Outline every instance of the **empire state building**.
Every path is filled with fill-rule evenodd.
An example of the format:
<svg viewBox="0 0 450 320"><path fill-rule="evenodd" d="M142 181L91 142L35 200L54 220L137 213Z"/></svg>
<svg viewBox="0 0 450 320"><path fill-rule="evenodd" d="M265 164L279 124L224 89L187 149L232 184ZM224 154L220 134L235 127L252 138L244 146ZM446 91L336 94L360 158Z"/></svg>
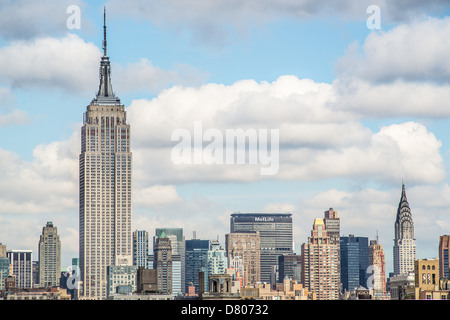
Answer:
<svg viewBox="0 0 450 320"><path fill-rule="evenodd" d="M83 118L83 125L81 129L81 153L79 159L79 247L81 280L82 290L81 295L86 299L107 299L107 266L132 265L132 154L130 150L130 126L127 122L125 109L112 90L110 71L110 62L107 54L106 31L106 14L104 14L104 29L103 52L100 63L100 82L98 92L87 108Z"/></svg>

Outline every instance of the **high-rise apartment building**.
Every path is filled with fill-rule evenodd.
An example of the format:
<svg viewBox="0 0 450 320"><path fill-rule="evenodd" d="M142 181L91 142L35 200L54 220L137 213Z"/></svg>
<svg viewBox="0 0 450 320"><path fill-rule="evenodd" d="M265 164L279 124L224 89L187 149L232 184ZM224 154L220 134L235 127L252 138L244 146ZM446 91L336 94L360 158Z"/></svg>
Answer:
<svg viewBox="0 0 450 320"><path fill-rule="evenodd" d="M449 235L448 235L442 235L444 236L440 236L439 247L439 262L440 278L444 278L449 279L449 270L450 266L449 261L450 237Z"/></svg>
<svg viewBox="0 0 450 320"><path fill-rule="evenodd" d="M227 234L225 235L227 257L230 268L234 268L238 274L242 279L243 287L254 285L259 282L261 282L261 261L260 256L261 252L260 247L260 234L256 231L249 231L247 232L238 232Z"/></svg>
<svg viewBox="0 0 450 320"><path fill-rule="evenodd" d="M226 251L220 244L218 240L214 240L210 242L210 249L207 254L208 271L208 275L213 274L221 274L225 273L228 266L228 261Z"/></svg>
<svg viewBox="0 0 450 320"><path fill-rule="evenodd" d="M11 273L15 278L16 283L15 286L20 289L31 288L33 287L33 280L32 263L33 265L32 256L32 250L8 250L7 255L11 269L10 270Z"/></svg>
<svg viewBox="0 0 450 320"><path fill-rule="evenodd" d="M322 300L335 300L339 299L340 286L338 268L339 261L338 254L338 244L331 244L331 240L327 233L323 219L315 219L312 228L311 235L308 239L308 243L302 244L302 282L304 286L316 295L317 299Z"/></svg>
<svg viewBox="0 0 450 320"><path fill-rule="evenodd" d="M278 266L278 259L279 255L288 254L293 254L293 248L292 214L287 213L276 213L272 214L264 213L235 213L231 215L230 228L230 233L235 233L251 231L258 231L260 236L261 282L271 283L275 283L277 279L274 275L274 271Z"/></svg>
<svg viewBox="0 0 450 320"><path fill-rule="evenodd" d="M140 267L147 268L147 262L149 251L149 236L147 231L143 230L137 230L133 232L133 265Z"/></svg>
<svg viewBox="0 0 450 320"><path fill-rule="evenodd" d="M361 286L367 288L367 282L368 278L367 274L369 265L368 238L366 237L356 237L352 235L340 237L340 261L341 275L342 289L345 291L352 291Z"/></svg>
<svg viewBox="0 0 450 320"><path fill-rule="evenodd" d="M57 231L57 227L50 221L43 227L42 234L39 241L39 287L56 286L60 286L61 270L61 245L60 238Z"/></svg>
<svg viewBox="0 0 450 320"><path fill-rule="evenodd" d="M414 272L414 262L416 258L416 248L414 236L414 225L412 215L406 195L405 186L402 182L402 191L397 213L395 224L395 234L393 251L394 265L394 275L407 274L410 272Z"/></svg>
<svg viewBox="0 0 450 320"><path fill-rule="evenodd" d="M100 64L100 85L96 96L88 106L83 118L83 125L81 131L81 153L79 159L79 188L79 246L81 279L83 287L83 295L85 299L106 299L107 293L107 266L132 264L132 154L130 150L130 126L127 122L125 108L113 92L111 84L110 69L110 62L107 54L106 33L106 22L104 28L103 53Z"/></svg>
<svg viewBox="0 0 450 320"><path fill-rule="evenodd" d="M382 245L378 243L378 240L371 240L369 247L369 267L373 268L368 272L372 274L372 282L374 299L384 300L388 298L386 284L386 273L385 268L386 264L385 259L385 254Z"/></svg>

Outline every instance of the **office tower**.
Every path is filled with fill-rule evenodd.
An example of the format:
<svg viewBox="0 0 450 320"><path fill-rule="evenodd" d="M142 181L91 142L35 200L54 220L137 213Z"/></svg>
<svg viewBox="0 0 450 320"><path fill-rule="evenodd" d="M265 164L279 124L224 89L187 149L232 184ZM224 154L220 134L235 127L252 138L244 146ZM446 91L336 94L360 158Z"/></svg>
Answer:
<svg viewBox="0 0 450 320"><path fill-rule="evenodd" d="M144 230L137 230L133 232L133 265L141 267L147 268L147 261L149 250L149 239L148 232Z"/></svg>
<svg viewBox="0 0 450 320"><path fill-rule="evenodd" d="M308 239L308 243L302 244L302 282L307 289L314 293L319 300L337 300L339 296L340 287L338 269L338 248L337 244L332 244L330 238L327 233L323 219L315 219L312 228L311 235Z"/></svg>
<svg viewBox="0 0 450 320"><path fill-rule="evenodd" d="M207 269L207 252L209 251L210 241L208 240L193 239L185 241L185 291L186 293L191 282L195 287L197 293L202 292L201 291L205 292L207 288L205 287L208 281L203 282L204 287L199 289L200 282L199 273L203 271L203 276Z"/></svg>
<svg viewBox="0 0 450 320"><path fill-rule="evenodd" d="M342 289L345 291L352 291L361 286L367 288L367 275L369 264L368 241L368 237L356 237L352 235L340 237L340 260Z"/></svg>
<svg viewBox="0 0 450 320"><path fill-rule="evenodd" d="M110 61L107 55L106 34L106 23L104 23L103 55L100 64L100 83L98 93L88 106L83 118L83 126L81 130L80 179L79 243L81 278L84 289L83 294L86 299L106 299L107 266L132 264L132 178L132 154L130 150L130 127L127 123L125 107L112 91L110 72Z"/></svg>
<svg viewBox="0 0 450 320"><path fill-rule="evenodd" d="M261 251L260 246L261 240L259 232L255 231L249 231L245 232L238 232L226 234L226 251L230 268L234 268L242 279L243 283L243 287L253 285L261 281L261 257L260 259Z"/></svg>
<svg viewBox="0 0 450 320"><path fill-rule="evenodd" d="M42 234L39 241L39 287L55 286L59 285L61 274L61 245L60 238L57 231L57 227L50 221L43 227Z"/></svg>
<svg viewBox="0 0 450 320"><path fill-rule="evenodd" d="M301 282L301 256L293 254L287 255L289 254L279 255L279 274L278 283L283 283L286 278L296 281L299 283Z"/></svg>
<svg viewBox="0 0 450 320"><path fill-rule="evenodd" d="M158 289L163 293L168 294L172 294L172 249L170 240L163 234L159 235L161 236L155 239L153 253L154 251L154 260L153 269L157 269L157 277Z"/></svg>
<svg viewBox="0 0 450 320"><path fill-rule="evenodd" d="M131 294L137 290L137 274L138 266L127 266L124 265L120 266L107 266L107 288L108 292L107 297L109 298L117 294Z"/></svg>
<svg viewBox="0 0 450 320"><path fill-rule="evenodd" d="M33 283L32 260L32 250L8 250L7 255L11 269L10 272L15 277L16 281L15 287L20 289L31 288L33 287Z"/></svg>
<svg viewBox="0 0 450 320"><path fill-rule="evenodd" d="M450 269L449 260L450 236L449 235L442 235L444 236L440 236L439 247L439 262L440 278L444 278L449 279L449 267Z"/></svg>
<svg viewBox="0 0 450 320"><path fill-rule="evenodd" d="M394 275L407 274L414 271L414 262L416 258L416 248L414 236L414 225L410 208L407 199L405 190L405 186L402 182L402 191L397 213L395 224L395 235L393 251L394 265Z"/></svg>
<svg viewBox="0 0 450 320"><path fill-rule="evenodd" d="M293 254L293 243L292 220L291 214L285 213L276 214L248 213L235 213L231 215L230 228L230 233L250 231L259 231L260 237L260 247L261 251L260 255L261 263L261 282L271 283L273 270L278 267L278 256L284 254Z"/></svg>
<svg viewBox="0 0 450 320"><path fill-rule="evenodd" d="M368 272L372 274L371 278L372 280L371 284L373 287L373 291L374 299L380 299L382 300L387 298L386 280L385 261L385 256L384 251L382 245L378 243L378 240L371 240L369 247L369 268L372 267Z"/></svg>
<svg viewBox="0 0 450 320"><path fill-rule="evenodd" d="M167 237L170 241L171 246L172 250L172 293L174 296L181 295L185 294L185 239L183 235L183 228L156 228L155 232L157 237L154 240L158 237Z"/></svg>
<svg viewBox="0 0 450 320"><path fill-rule="evenodd" d="M7 256L7 250L6 246L1 243L0 244L0 290L5 290L5 281L7 277L8 277L10 273L10 269L9 267L10 265L9 260Z"/></svg>

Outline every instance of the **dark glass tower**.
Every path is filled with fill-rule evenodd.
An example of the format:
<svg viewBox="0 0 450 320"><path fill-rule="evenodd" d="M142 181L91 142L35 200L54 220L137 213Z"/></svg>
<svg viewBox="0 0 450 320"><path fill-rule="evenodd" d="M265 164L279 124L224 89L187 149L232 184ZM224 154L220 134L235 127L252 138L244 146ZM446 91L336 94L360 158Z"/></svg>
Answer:
<svg viewBox="0 0 450 320"><path fill-rule="evenodd" d="M341 274L342 290L351 291L358 288L360 286L367 288L367 284L368 274L367 274L369 263L369 242L367 237L356 237L352 235L340 237L340 260Z"/></svg>
<svg viewBox="0 0 450 320"><path fill-rule="evenodd" d="M210 246L210 240L191 239L185 241L185 292L188 292L189 283L193 283L195 287L197 293L199 293L199 285L200 285L199 272L203 272L207 276L207 256ZM207 288L207 279L203 282L204 286L203 290L200 291L204 292Z"/></svg>

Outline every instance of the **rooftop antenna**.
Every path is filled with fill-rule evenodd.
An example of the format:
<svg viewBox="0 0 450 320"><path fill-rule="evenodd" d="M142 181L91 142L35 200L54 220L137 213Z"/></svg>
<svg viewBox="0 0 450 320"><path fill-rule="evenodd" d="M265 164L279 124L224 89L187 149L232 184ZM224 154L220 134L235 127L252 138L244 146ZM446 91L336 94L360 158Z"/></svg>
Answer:
<svg viewBox="0 0 450 320"><path fill-rule="evenodd" d="M107 47L106 30L106 7L104 7L104 27L103 25L104 33L103 46L104 56L107 56Z"/></svg>

